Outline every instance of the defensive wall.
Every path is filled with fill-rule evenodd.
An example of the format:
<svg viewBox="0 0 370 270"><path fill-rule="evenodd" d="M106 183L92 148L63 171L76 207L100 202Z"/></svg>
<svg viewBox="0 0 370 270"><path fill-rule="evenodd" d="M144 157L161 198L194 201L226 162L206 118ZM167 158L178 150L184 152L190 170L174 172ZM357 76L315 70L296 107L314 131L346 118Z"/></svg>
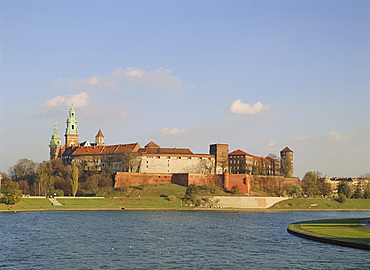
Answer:
<svg viewBox="0 0 370 270"><path fill-rule="evenodd" d="M159 184L172 183L187 187L192 184L199 185L204 185L213 184L230 191L234 187L238 187L239 191L249 194L252 187L264 189L275 192L283 190L286 185L300 185L298 178L285 178L281 176L253 176L245 174L230 174L226 172L223 174L204 174L182 173L142 173L116 172L114 188L126 186L135 186L149 184Z"/></svg>

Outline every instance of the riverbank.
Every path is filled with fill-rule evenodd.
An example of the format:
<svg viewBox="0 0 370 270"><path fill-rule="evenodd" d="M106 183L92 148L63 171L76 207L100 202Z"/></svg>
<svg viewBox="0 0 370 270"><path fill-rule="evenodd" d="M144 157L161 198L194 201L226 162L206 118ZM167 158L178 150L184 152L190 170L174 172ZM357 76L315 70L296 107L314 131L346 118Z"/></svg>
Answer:
<svg viewBox="0 0 370 270"><path fill-rule="evenodd" d="M93 210L174 210L227 211L271 212L300 211L370 211L370 200L353 199L349 199L346 204L341 204L335 200L319 199L288 199L275 204L271 207L267 208L257 208L253 207L249 208L232 207L226 208L204 208L192 206L185 206L180 198L176 198L172 201L166 196L156 196L154 197L114 198L92 197L75 197L57 197L56 200L61 204L52 203L48 198L42 197L23 198L19 203L8 207L4 204L0 204L0 212L29 211L48 211Z"/></svg>
<svg viewBox="0 0 370 270"><path fill-rule="evenodd" d="M321 220L309 221L293 223L288 226L288 232L294 235L308 239L325 243L361 249L370 250L370 218L365 219L361 218L356 218L354 219L343 219Z"/></svg>

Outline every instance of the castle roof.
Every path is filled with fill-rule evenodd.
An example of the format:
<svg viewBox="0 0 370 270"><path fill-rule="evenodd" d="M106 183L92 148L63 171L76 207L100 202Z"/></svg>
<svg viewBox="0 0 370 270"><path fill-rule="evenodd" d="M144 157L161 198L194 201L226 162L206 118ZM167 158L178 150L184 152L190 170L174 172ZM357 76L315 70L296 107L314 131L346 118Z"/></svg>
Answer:
<svg viewBox="0 0 370 270"><path fill-rule="evenodd" d="M97 137L104 137L101 130L100 128L96 136Z"/></svg>
<svg viewBox="0 0 370 270"><path fill-rule="evenodd" d="M96 155L103 155L116 154L125 153L136 152L139 148L140 147L138 143L133 143L131 144L125 144L111 145L105 146L107 145L95 146L80 147L74 148L68 148L65 152L72 156Z"/></svg>
<svg viewBox="0 0 370 270"><path fill-rule="evenodd" d="M292 150L287 147L284 148L284 149L279 152L294 152Z"/></svg>
<svg viewBox="0 0 370 270"><path fill-rule="evenodd" d="M232 155L230 156L237 155L244 155L253 156L239 149L237 150L236 150L228 154L229 156Z"/></svg>
<svg viewBox="0 0 370 270"><path fill-rule="evenodd" d="M146 145L145 144L145 148L161 148L159 146L152 141L150 142Z"/></svg>

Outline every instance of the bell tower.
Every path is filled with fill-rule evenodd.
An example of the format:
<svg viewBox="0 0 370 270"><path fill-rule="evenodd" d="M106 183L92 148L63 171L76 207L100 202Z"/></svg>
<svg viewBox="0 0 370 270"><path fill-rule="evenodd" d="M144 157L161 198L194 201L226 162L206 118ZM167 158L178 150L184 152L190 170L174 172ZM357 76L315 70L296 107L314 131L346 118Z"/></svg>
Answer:
<svg viewBox="0 0 370 270"><path fill-rule="evenodd" d="M65 133L65 148L72 147L77 147L78 145L78 137L79 135L77 127L77 122L74 108L72 103L72 106L70 110L69 111L69 116L66 122L67 124L66 130Z"/></svg>
<svg viewBox="0 0 370 270"><path fill-rule="evenodd" d="M95 137L95 142L97 146L104 145L105 145L104 142L104 137L100 128L96 136Z"/></svg>
<svg viewBox="0 0 370 270"><path fill-rule="evenodd" d="M60 151L62 146L58 132L57 126L57 122L55 122L55 125L54 132L50 141L49 147L50 149L50 161L59 159L60 157Z"/></svg>

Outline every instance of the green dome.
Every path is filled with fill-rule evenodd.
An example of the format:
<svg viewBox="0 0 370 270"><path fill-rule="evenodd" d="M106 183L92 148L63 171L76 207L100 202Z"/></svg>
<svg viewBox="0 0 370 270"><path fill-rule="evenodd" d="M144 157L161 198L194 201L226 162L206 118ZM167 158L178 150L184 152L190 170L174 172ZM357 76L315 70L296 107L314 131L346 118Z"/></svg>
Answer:
<svg viewBox="0 0 370 270"><path fill-rule="evenodd" d="M52 134L52 139L50 141L50 145L48 146L57 146L61 147L62 145L60 139L60 135L59 137L57 126L57 122L55 122L55 126L53 136Z"/></svg>

